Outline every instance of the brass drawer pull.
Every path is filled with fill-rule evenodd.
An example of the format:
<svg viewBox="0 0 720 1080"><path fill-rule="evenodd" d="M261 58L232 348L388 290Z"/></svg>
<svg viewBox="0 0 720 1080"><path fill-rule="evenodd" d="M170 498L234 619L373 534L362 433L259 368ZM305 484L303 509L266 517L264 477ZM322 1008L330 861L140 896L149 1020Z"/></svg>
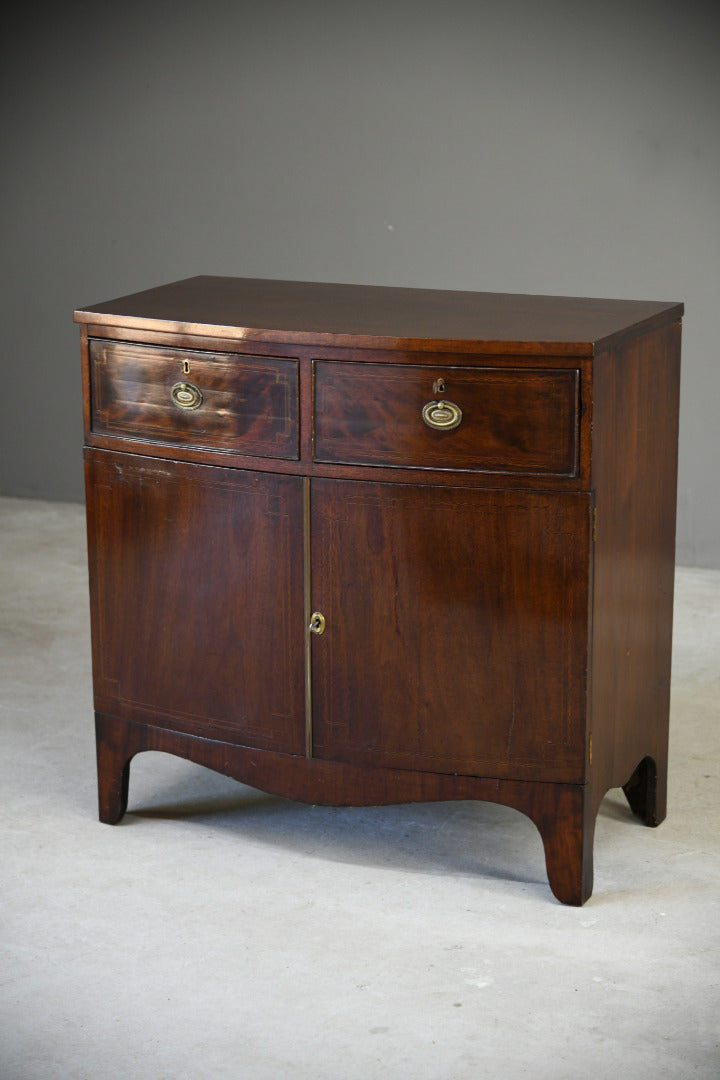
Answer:
<svg viewBox="0 0 720 1080"><path fill-rule="evenodd" d="M309 625L309 628L311 632L317 635L322 635L324 632L326 624L326 620L322 613L318 612L314 612L311 617Z"/></svg>
<svg viewBox="0 0 720 1080"><path fill-rule="evenodd" d="M202 404L203 398L202 393L198 387L191 383L183 382L179 382L174 385L171 390L171 398L174 404L183 409L189 410L196 409Z"/></svg>
<svg viewBox="0 0 720 1080"><path fill-rule="evenodd" d="M428 402L422 409L422 418L426 425L436 430L447 431L457 428L461 423L463 414L461 408L452 402L445 400Z"/></svg>

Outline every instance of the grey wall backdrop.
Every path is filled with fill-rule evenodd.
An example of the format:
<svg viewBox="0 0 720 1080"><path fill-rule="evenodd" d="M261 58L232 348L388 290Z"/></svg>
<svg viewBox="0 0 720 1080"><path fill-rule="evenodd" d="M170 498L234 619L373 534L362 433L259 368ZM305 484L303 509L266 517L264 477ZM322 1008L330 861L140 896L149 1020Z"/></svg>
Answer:
<svg viewBox="0 0 720 1080"><path fill-rule="evenodd" d="M144 3L15 5L2 27L2 361L0 493L67 500L81 500L81 411L75 307L199 273L506 291L686 301L679 493L678 561L720 567L720 373L717 324L720 305L720 10L716 2L516 0L304 2L148 2Z"/></svg>

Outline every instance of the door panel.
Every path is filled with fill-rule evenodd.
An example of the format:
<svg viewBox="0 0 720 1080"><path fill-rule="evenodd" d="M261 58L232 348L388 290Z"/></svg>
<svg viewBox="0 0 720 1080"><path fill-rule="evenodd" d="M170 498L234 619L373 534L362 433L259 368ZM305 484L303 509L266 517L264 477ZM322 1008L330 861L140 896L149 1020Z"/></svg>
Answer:
<svg viewBox="0 0 720 1080"><path fill-rule="evenodd" d="M303 618L303 523L302 480L296 477L175 463L131 455L86 451L86 463L96 708L100 711L253 746L302 754L305 749Z"/></svg>
<svg viewBox="0 0 720 1080"><path fill-rule="evenodd" d="M316 756L355 763L501 777L583 782L585 766L585 662L588 627L589 502L588 495L466 490L317 479L311 481L312 605L326 616L325 634L313 638L313 743Z"/></svg>

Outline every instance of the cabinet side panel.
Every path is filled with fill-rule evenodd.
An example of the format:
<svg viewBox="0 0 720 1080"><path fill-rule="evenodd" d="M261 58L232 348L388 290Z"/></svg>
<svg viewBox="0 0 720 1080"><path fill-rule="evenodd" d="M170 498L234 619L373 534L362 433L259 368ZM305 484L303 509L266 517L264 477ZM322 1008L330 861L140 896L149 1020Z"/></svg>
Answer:
<svg viewBox="0 0 720 1080"><path fill-rule="evenodd" d="M609 787L625 784L644 756L653 757L661 772L666 768L670 685L677 473L677 449L681 327L680 322L655 331L596 357L594 368L593 482L597 512L594 577L591 721L594 759L593 780L599 799Z"/></svg>
<svg viewBox="0 0 720 1080"><path fill-rule="evenodd" d="M185 464L101 451L86 451L86 468L95 701L98 712L248 745L299 754L304 753L302 499L302 482L299 478Z"/></svg>

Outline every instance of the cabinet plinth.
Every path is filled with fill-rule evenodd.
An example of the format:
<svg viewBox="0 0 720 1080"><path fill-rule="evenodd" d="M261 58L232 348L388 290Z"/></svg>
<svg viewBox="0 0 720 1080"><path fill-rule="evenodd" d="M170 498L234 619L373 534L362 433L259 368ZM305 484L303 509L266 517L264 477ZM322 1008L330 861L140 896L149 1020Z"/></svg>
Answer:
<svg viewBox="0 0 720 1080"><path fill-rule="evenodd" d="M76 311L82 331L87 509L100 818L115 824L127 809L130 759L138 752L155 749L182 756L272 793L312 803L344 806L455 799L494 800L526 813L541 832L551 890L563 903L582 904L591 893L593 832L600 802L610 787L624 787L632 811L651 826L665 815L674 550L681 304L463 293L200 277Z"/></svg>

